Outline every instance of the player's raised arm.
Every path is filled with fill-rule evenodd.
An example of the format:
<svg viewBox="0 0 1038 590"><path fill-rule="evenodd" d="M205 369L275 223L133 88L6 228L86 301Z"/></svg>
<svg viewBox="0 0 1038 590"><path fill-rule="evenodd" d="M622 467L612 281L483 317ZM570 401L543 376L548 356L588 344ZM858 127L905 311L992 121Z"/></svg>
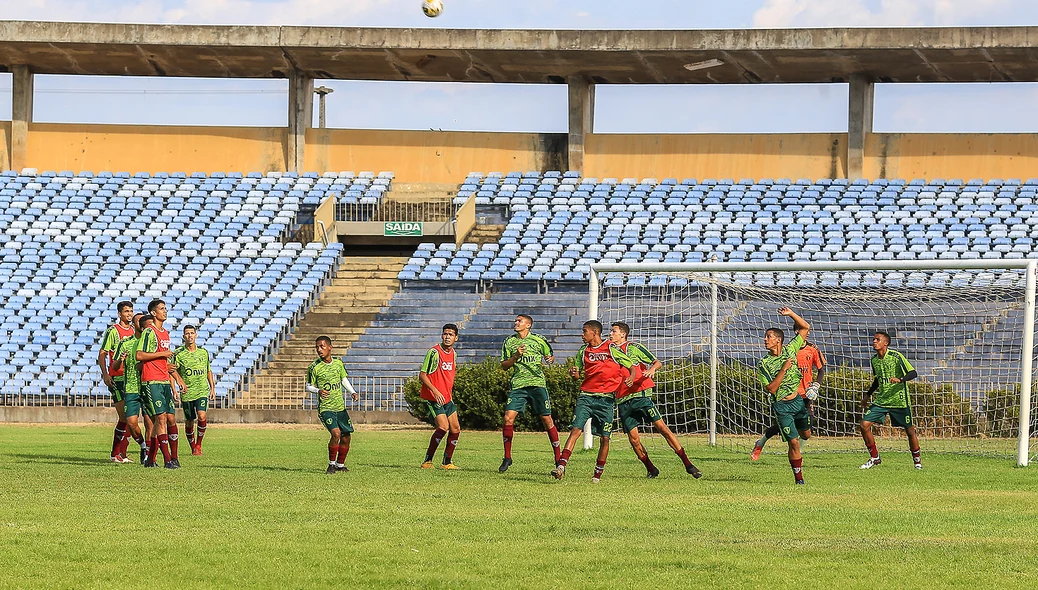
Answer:
<svg viewBox="0 0 1038 590"><path fill-rule="evenodd" d="M804 339L806 340L810 330L810 324L788 307L783 307L779 309L779 313L784 316L790 317L794 322L794 331Z"/></svg>

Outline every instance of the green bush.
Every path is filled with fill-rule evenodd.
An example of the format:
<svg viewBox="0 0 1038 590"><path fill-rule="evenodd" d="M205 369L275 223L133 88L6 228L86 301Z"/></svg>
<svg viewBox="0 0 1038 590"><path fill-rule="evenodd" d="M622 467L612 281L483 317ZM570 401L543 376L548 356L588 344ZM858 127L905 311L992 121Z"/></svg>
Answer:
<svg viewBox="0 0 1038 590"><path fill-rule="evenodd" d="M510 386L510 371L501 370L498 359L488 358L481 363L459 365L453 389L453 399L458 409L459 422L463 428L491 430L502 428L504 408ZM573 366L573 360L569 359L564 363L545 367L546 382L553 408L553 416L560 431L566 431L572 420L576 397L579 392L579 382L568 375L569 368ZM420 382L417 376L408 379L405 385L405 397L411 414L419 419L429 421L425 404L420 398ZM543 430L541 419L527 411L520 415L515 424L517 430Z"/></svg>
<svg viewBox="0 0 1038 590"><path fill-rule="evenodd" d="M996 437L1009 437L1014 438L1019 436L1020 404L1020 387L1018 385L1011 389L998 389L986 392L982 409L986 420L986 431L989 436ZM1038 428L1038 391L1032 391L1031 398L1032 405L1030 415L1030 431L1033 438Z"/></svg>

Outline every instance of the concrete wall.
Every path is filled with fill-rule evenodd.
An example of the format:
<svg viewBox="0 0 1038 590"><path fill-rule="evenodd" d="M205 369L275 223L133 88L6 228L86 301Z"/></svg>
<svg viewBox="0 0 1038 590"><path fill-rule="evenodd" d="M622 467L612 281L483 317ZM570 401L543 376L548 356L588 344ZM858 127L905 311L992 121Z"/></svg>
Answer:
<svg viewBox="0 0 1038 590"><path fill-rule="evenodd" d="M244 128L52 124L35 123L30 126L28 145L30 166L43 170L175 171L192 172L285 170L285 128ZM708 134L652 135L588 135L585 147L585 175L597 177L798 178L838 177L846 175L846 134ZM566 134L311 129L307 131L307 170L393 170L398 181L458 183L469 171L515 171L565 169ZM867 137L864 170L867 178L1019 178L1038 177L1038 134L871 134ZM9 168L10 122L0 122L0 168Z"/></svg>
<svg viewBox="0 0 1038 590"><path fill-rule="evenodd" d="M282 128L214 127L54 124L36 123L30 125L28 144L28 162L38 170L147 171L215 172L220 171L268 171L285 169L284 143L286 130Z"/></svg>
<svg viewBox="0 0 1038 590"><path fill-rule="evenodd" d="M112 408L98 407L18 407L0 406L0 423L114 423L115 413ZM213 409L208 414L209 421L213 423L275 423L320 424L316 411L298 410L255 410L233 409ZM416 425L422 423L406 412L371 412L357 411L351 413L351 417L357 424L395 424ZM183 421L183 414L178 409L177 416L178 421Z"/></svg>
<svg viewBox="0 0 1038 590"><path fill-rule="evenodd" d="M309 129L307 133L306 169L318 171L335 170L371 171L392 170L398 180L405 182L440 182L457 183L471 171L518 171L556 169L564 167L563 153L566 147L566 134L358 130L336 129Z"/></svg>

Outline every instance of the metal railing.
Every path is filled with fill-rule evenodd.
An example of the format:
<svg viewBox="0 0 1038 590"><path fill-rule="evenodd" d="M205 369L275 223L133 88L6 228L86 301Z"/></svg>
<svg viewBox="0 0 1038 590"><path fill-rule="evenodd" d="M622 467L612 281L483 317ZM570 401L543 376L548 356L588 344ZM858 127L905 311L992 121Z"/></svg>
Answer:
<svg viewBox="0 0 1038 590"><path fill-rule="evenodd" d="M440 222L453 220L457 208L454 204L452 199L444 199L421 201L413 200L397 200L390 197L377 203L355 203L337 202L336 207L336 220L352 222L387 221Z"/></svg>
<svg viewBox="0 0 1038 590"><path fill-rule="evenodd" d="M258 409L274 409L317 410L318 404L317 396L305 392L305 379L304 375L290 376L258 376L241 389L231 407ZM405 378L395 377L363 376L351 376L350 381L360 395L360 400L356 402L349 400L346 409L360 411L408 411L404 395Z"/></svg>

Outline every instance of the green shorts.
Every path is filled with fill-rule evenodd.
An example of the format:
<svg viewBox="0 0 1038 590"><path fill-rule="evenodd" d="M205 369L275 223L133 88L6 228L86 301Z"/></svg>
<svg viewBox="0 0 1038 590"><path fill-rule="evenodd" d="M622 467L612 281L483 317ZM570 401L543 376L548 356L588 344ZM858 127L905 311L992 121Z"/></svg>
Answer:
<svg viewBox="0 0 1038 590"><path fill-rule="evenodd" d="M786 443L799 438L799 432L811 429L811 417L804 403L804 399L797 395L794 399L787 401L777 401L772 404L773 413L780 428L780 434Z"/></svg>
<svg viewBox="0 0 1038 590"><path fill-rule="evenodd" d="M145 413L149 416L155 416L168 413L171 414L175 413L172 390L169 382L146 382L141 384L143 396L143 405Z"/></svg>
<svg viewBox="0 0 1038 590"><path fill-rule="evenodd" d="M185 420L192 421L197 420L199 412L208 412L208 397L204 397L195 400L187 401L182 401L182 408L185 416Z"/></svg>
<svg viewBox="0 0 1038 590"><path fill-rule="evenodd" d="M515 411L519 413L523 413L528 403L531 405L531 411L541 416L551 416L551 405L547 389L543 387L534 386L514 389L509 392L505 407L505 411Z"/></svg>
<svg viewBox="0 0 1038 590"><path fill-rule="evenodd" d="M458 412L453 401L449 401L441 405L433 401L424 400L426 404L428 417L431 422L435 422L436 416L439 415L444 415L448 417Z"/></svg>
<svg viewBox="0 0 1038 590"><path fill-rule="evenodd" d="M355 431L352 422L347 410L341 411L332 411L320 412L319 416L323 424L329 432L339 428L340 434L349 434Z"/></svg>
<svg viewBox="0 0 1038 590"><path fill-rule="evenodd" d="M126 383L124 378L113 378L113 385L108 388L111 395L112 401L114 403L123 402L126 394L125 387Z"/></svg>
<svg viewBox="0 0 1038 590"><path fill-rule="evenodd" d="M621 426L626 434L641 424L650 424L663 419L650 397L639 393L623 398L617 405Z"/></svg>
<svg viewBox="0 0 1038 590"><path fill-rule="evenodd" d="M577 396L574 413L574 420L571 428L584 429L588 419L591 419L591 431L594 436L607 437L611 435L614 413L615 401L612 396L589 395L583 393Z"/></svg>
<svg viewBox="0 0 1038 590"><path fill-rule="evenodd" d="M125 416L137 416L142 413L143 406L142 399L139 393L133 392L126 392L124 398L124 406Z"/></svg>
<svg viewBox="0 0 1038 590"><path fill-rule="evenodd" d="M870 407L863 420L874 423L883 424L885 415L889 415L892 426L906 428L912 426L911 412L910 408L891 408L883 407L873 404Z"/></svg>

